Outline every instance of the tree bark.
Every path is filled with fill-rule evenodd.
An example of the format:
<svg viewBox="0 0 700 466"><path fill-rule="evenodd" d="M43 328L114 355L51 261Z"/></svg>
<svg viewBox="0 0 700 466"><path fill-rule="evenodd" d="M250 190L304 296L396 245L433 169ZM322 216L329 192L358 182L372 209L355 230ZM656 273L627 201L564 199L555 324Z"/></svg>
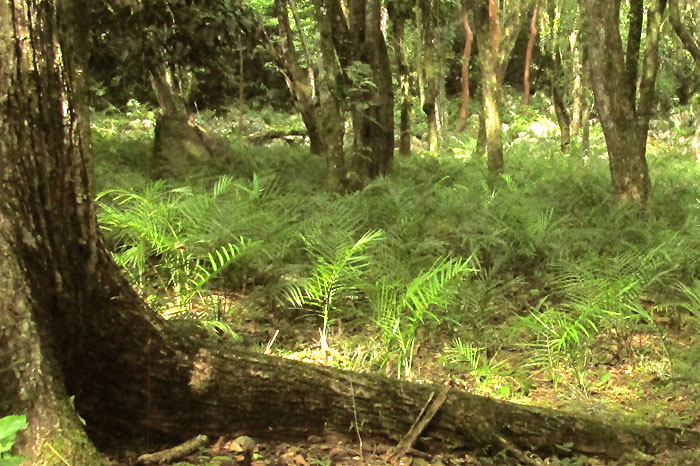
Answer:
<svg viewBox="0 0 700 466"><path fill-rule="evenodd" d="M504 171L502 128L500 116L501 97L500 92L508 61L511 55L515 41L515 36L522 26L525 16L524 12L528 10L533 2L529 0L525 0L509 7L508 14L503 16L503 25L500 17L499 4L497 0L482 0L470 4L474 15L475 29L482 74L481 78L482 94L482 119L480 123L479 143L477 149L481 147L482 128L485 139L487 154L487 165L491 173L500 173Z"/></svg>
<svg viewBox="0 0 700 466"><path fill-rule="evenodd" d="M482 75L481 79L487 155L487 165L490 173L500 173L504 171L502 132L502 126L500 118L501 81L499 78L501 66L499 59L501 36L498 14L498 5L496 0L486 0L483 4L475 9L475 19Z"/></svg>
<svg viewBox="0 0 700 466"><path fill-rule="evenodd" d="M550 83L555 113L560 130L560 143L562 152L568 152L570 147L571 137L571 118L564 97L564 92L562 89L562 77L564 74L562 63L559 41L555 40L553 48L553 64L550 76Z"/></svg>
<svg viewBox="0 0 700 466"><path fill-rule="evenodd" d="M460 0L459 6L461 19L465 35L465 44L462 56L461 78L462 80L462 95L458 130L461 132L465 130L469 114L470 94L469 68L470 66L473 41L473 33L470 25L467 6L464 0Z"/></svg>
<svg viewBox="0 0 700 466"><path fill-rule="evenodd" d="M327 156L328 145L320 131L320 125L317 105L315 74L310 64L311 57L307 56L306 70L302 66L300 57L294 45L294 36L287 13L288 7L286 0L275 0L274 7L274 12L278 22L279 43L275 44L269 37L265 37L267 47L275 59L278 65L284 72L285 81L294 99L296 107L300 113L308 134L311 152L318 155ZM306 43L305 38L302 43Z"/></svg>
<svg viewBox="0 0 700 466"><path fill-rule="evenodd" d="M422 103L422 109L427 118L428 128L428 143L430 152L437 151L439 144L439 114L438 103L439 87L438 83L439 75L437 59L436 39L434 29L433 0L419 0L417 3L419 14L419 21L421 36L421 42L423 58L422 65L423 82L425 87L424 92L424 99Z"/></svg>
<svg viewBox="0 0 700 466"><path fill-rule="evenodd" d="M569 38L571 52L573 56L573 61L572 72L573 76L572 97L572 103L571 133L576 136L578 135L582 124L583 112L586 89L584 85L584 77L581 57L578 31L575 29L571 34Z"/></svg>
<svg viewBox="0 0 700 466"><path fill-rule="evenodd" d="M371 72L371 84L363 84L360 92L363 97L356 108L353 123L355 151L354 167L356 172L367 180L390 174L393 164L394 142L394 100L391 67L387 47L381 27L382 21L382 8L380 0L366 0L366 2L354 2L355 6L364 3L364 8L354 12L358 17L354 19L352 30L355 35L355 49L359 52L357 58L360 62L369 64Z"/></svg>
<svg viewBox="0 0 700 466"><path fill-rule="evenodd" d="M678 4L678 0L668 0L669 10L669 19L676 34L679 38L685 49L690 53L694 60L699 71L700 69L700 44L696 42L692 34L688 30L682 22Z"/></svg>
<svg viewBox="0 0 700 466"><path fill-rule="evenodd" d="M412 93L411 89L412 83L409 64L407 58L405 49L407 46L405 43L405 24L408 19L408 15L400 0L388 3L389 15L394 25L394 36L396 44L397 64L397 69L400 86L401 99L400 104L400 117L399 130L400 134L399 145L399 154L402 156L409 156L411 152L411 105Z"/></svg>
<svg viewBox="0 0 700 466"><path fill-rule="evenodd" d="M654 96L654 86L659 65L658 46L663 13L666 4L665 0L655 0L648 11L647 22L646 43L639 85L639 99L636 98L637 80L631 81L633 75L637 77L637 66L640 47L636 39L638 23L637 13L633 13L632 37L628 37L627 52L633 55L626 55L623 50L620 31L618 3L604 0L591 0L579 3L583 22L584 46L592 75L605 76L605 79L591 79L591 84L604 133L608 150L613 196L616 202L634 204L647 209L651 195L651 184L646 159L646 141Z"/></svg>
<svg viewBox="0 0 700 466"><path fill-rule="evenodd" d="M227 158L233 155L227 142L218 136L213 134L195 122L187 109L184 101L175 89L173 75L163 61L151 70L150 74L152 86L161 110L156 119L153 158L154 172L157 177L171 177L188 176L191 172L191 167L204 161Z"/></svg>
<svg viewBox="0 0 700 466"><path fill-rule="evenodd" d="M301 57L295 46L295 35L289 22L288 10L290 6L286 0L275 0L274 11L278 24L279 41L275 42L269 36L265 37L267 47L282 70L288 87L294 98L296 107L300 113L309 137L311 152L323 156L326 162L326 186L330 191L342 193L347 190L347 173L344 150L345 119L342 114L337 86L337 78L340 74L333 44L333 26L322 1L314 2L315 19L320 32L319 49L319 59L317 63L317 76L311 64L311 58L306 39L301 32L293 4L291 8L299 31L306 67L302 66Z"/></svg>
<svg viewBox="0 0 700 466"><path fill-rule="evenodd" d="M539 7L539 3L536 4L531 17L529 35L526 51L525 60L523 79L523 105L530 105L530 72L532 60L532 56L537 36L537 15Z"/></svg>
<svg viewBox="0 0 700 466"><path fill-rule="evenodd" d="M348 188L348 181L344 149L345 119L342 113L338 85L338 80L341 74L334 44L337 34L333 33L337 25L332 12L323 0L314 0L314 13L319 32L319 47L320 51L318 89L320 103L318 124L320 133L326 145L326 187L333 192L344 193Z"/></svg>
<svg viewBox="0 0 700 466"><path fill-rule="evenodd" d="M101 464L101 458L90 442L68 397L73 392L66 388L63 372L79 354L77 343L84 341L87 328L73 324L75 315L88 315L97 303L92 299L93 277L100 255L89 174L89 124L81 118L87 111L83 68L71 65L86 63L85 44L79 40L88 31L84 16L75 16L87 6L81 2L48 2L2 1L0 6L0 163L0 284L0 376L1 416L12 413L28 415L29 429L20 434L18 445L31 465L54 465L58 460L47 444L73 464ZM58 17L84 19L70 24L77 31L67 31L68 25L59 23Z"/></svg>

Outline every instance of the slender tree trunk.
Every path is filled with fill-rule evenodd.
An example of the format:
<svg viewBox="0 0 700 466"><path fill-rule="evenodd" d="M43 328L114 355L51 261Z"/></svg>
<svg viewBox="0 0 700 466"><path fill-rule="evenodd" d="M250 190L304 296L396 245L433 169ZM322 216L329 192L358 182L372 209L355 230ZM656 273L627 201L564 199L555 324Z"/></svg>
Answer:
<svg viewBox="0 0 700 466"><path fill-rule="evenodd" d="M428 142L430 151L437 151L439 144L439 116L438 101L439 87L438 83L439 75L437 59L436 40L434 29L434 21L432 0L419 0L418 4L420 15L421 36L422 40L424 87L424 100L422 103L422 108L427 118L428 126Z"/></svg>
<svg viewBox="0 0 700 466"><path fill-rule="evenodd" d="M583 104L582 112L581 131L581 152L583 156L588 156L590 153L590 116L592 108L590 102L586 99Z"/></svg>
<svg viewBox="0 0 700 466"><path fill-rule="evenodd" d="M239 114L238 129L240 134L243 135L244 133L244 126L245 104L244 92L245 88L245 76L244 71L245 71L242 39L239 39L239 97Z"/></svg>
<svg viewBox="0 0 700 466"><path fill-rule="evenodd" d="M337 79L341 74L334 45L333 23L328 10L321 0L315 0L314 6L316 21L320 35L319 43L320 49L318 97L320 103L319 112L319 132L325 144L326 158L326 185L329 190L336 192L345 192L348 187L344 148L345 120L342 113L337 87Z"/></svg>
<svg viewBox="0 0 700 466"><path fill-rule="evenodd" d="M525 60L523 80L523 105L530 105L530 71L532 64L532 57L537 35L537 16L539 7L538 3L534 9L531 17L529 35L526 51Z"/></svg>
<svg viewBox="0 0 700 466"><path fill-rule="evenodd" d="M403 156L409 156L411 152L411 98L412 100L410 69L407 59L405 49L405 26L406 18L399 11L394 14L390 11L390 17L395 16L394 21L394 36L396 41L397 65L401 96L400 107L400 120L399 129L400 133L399 148L399 154Z"/></svg>
<svg viewBox="0 0 700 466"><path fill-rule="evenodd" d="M564 73L562 64L560 47L558 43L554 46L554 63L550 78L550 83L552 94L552 99L554 106L556 116L560 130L561 148L564 153L569 152L571 137L571 119L568 108L564 99L564 94L561 83L562 77Z"/></svg>
<svg viewBox="0 0 700 466"><path fill-rule="evenodd" d="M573 76L572 99L572 107L571 130L572 135L578 136L582 122L583 114L584 98L585 88L583 82L583 71L578 34L576 28L571 34L569 38L571 52L573 57L573 65L572 72Z"/></svg>
<svg viewBox="0 0 700 466"><path fill-rule="evenodd" d="M300 26L300 20L294 4L290 5L287 0L275 0L274 11L278 21L280 40L276 43L266 36L266 46L276 60L278 65L284 72L285 81L293 96L309 136L311 152L323 156L326 162L326 187L333 192L345 192L347 188L347 174L343 144L345 122L338 97L336 77L340 72L337 64L333 42L332 26L321 0L316 2L314 6L320 37L320 58L318 62L318 80L311 66L311 58L306 38ZM295 35L290 25L288 12L290 9L295 20L306 65L302 66L301 59L295 45Z"/></svg>
<svg viewBox="0 0 700 466"><path fill-rule="evenodd" d="M696 64L698 70L700 70L700 43L697 42L690 31L682 24L678 3L678 0L668 0L669 12L669 19L676 34L679 38L684 47L692 56Z"/></svg>
<svg viewBox="0 0 700 466"><path fill-rule="evenodd" d="M490 173L500 173L504 171L502 128L500 117L501 82L499 78L501 67L499 57L501 35L498 14L498 7L497 0L487 0L487 4L475 10L475 19L479 48L479 52L482 74L482 88L484 123L486 139L486 147L488 156L487 163Z"/></svg>
<svg viewBox="0 0 700 466"><path fill-rule="evenodd" d="M310 64L311 57L308 53L305 37L301 42L304 46L305 57L307 61L306 70L302 65L294 43L295 36L289 22L287 11L289 6L286 0L275 0L274 11L278 21L280 39L278 44L274 43L266 36L266 46L275 58L279 67L283 70L286 83L295 100L295 105L300 113L308 134L310 143L310 149L312 153L325 156L328 152L328 145L320 131L320 126L315 85L315 76Z"/></svg>
<svg viewBox="0 0 700 466"><path fill-rule="evenodd" d="M470 65L473 40L473 33L469 22L468 9L463 0L461 0L459 4L461 19L465 35L465 44L462 56L462 66L461 70L462 88L462 95L458 130L461 132L465 130L469 114L470 94L469 69Z"/></svg>
<svg viewBox="0 0 700 466"><path fill-rule="evenodd" d="M475 154L481 157L486 149L486 119L485 112L483 106L483 97L482 99L482 107L479 113L479 125L477 135L477 142L475 150Z"/></svg>
<svg viewBox="0 0 700 466"><path fill-rule="evenodd" d="M150 74L152 86L159 105L165 114L185 120L187 119L188 113L184 102L176 91L174 85L172 74L166 65L162 63L153 67Z"/></svg>

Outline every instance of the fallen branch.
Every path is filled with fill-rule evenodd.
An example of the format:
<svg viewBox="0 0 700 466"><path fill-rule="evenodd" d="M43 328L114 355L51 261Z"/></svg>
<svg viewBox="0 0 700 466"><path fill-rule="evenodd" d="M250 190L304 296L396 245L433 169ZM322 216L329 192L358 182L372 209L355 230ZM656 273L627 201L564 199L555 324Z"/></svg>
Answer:
<svg viewBox="0 0 700 466"><path fill-rule="evenodd" d="M194 452L208 443L209 439L206 435L199 435L183 443L172 448L149 454L140 455L137 459L138 464L159 464L176 460L184 457Z"/></svg>
<svg viewBox="0 0 700 466"><path fill-rule="evenodd" d="M448 392L448 387L442 386L436 398L433 400L435 392L431 392L426 404L407 433L398 444L395 450L388 459L390 462L403 456L412 448L418 437L424 430L446 400Z"/></svg>

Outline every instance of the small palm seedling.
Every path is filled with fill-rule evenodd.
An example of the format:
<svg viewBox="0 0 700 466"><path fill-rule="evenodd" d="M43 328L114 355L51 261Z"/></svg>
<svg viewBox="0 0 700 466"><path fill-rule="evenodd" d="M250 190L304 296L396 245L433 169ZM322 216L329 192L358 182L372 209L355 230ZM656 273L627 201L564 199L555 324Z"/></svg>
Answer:
<svg viewBox="0 0 700 466"><path fill-rule="evenodd" d="M397 375L399 378L411 374L417 333L429 320L440 323L441 317L435 309L449 307L457 293L456 283L467 274L477 271L471 265L471 259L451 258L439 258L431 267L422 272L407 284L382 282L377 288L374 299L377 323L382 332L387 348L387 361L393 352L397 352Z"/></svg>
<svg viewBox="0 0 700 466"><path fill-rule="evenodd" d="M323 349L327 350L327 342L328 330L332 315L338 311L339 304L344 296L356 292L363 272L369 263L369 257L364 253L369 246L383 238L385 234L380 230L372 230L367 232L358 240L353 243L342 243L336 246L333 252L329 253L326 248L315 246L305 239L307 243L307 250L316 256L317 264L311 276L290 287L286 293L287 301L298 308L303 309L309 309L319 314L322 319L322 326L320 330L320 344Z"/></svg>

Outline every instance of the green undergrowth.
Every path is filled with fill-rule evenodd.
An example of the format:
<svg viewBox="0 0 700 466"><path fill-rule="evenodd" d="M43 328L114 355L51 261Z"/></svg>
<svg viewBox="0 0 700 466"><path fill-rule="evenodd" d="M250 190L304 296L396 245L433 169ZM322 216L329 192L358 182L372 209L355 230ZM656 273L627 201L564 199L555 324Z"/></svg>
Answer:
<svg viewBox="0 0 700 466"><path fill-rule="evenodd" d="M118 263L157 311L202 319L240 336L248 347L357 370L376 371L408 379L447 378L455 385L506 398L524 397L539 386L564 387L584 395L613 389L605 368L627 363L660 380L688 379L700 350L682 350L700 326L700 208L697 184L700 168L690 149L670 136L650 144L649 156L654 188L653 212L647 217L611 203L607 161L600 128L593 128L591 153L585 158L575 150L569 156L560 153L556 125L533 112L507 114L506 151L507 174L495 180L485 172L485 161L472 153L476 142L468 135L448 134L440 156L417 152L410 158L396 158L393 176L374 180L362 191L340 197L323 190L324 162L302 146L255 147L233 132L227 133L237 159L225 172L202 166L177 179L155 180L150 176L151 112L136 107L128 114L99 114L93 121L101 222ZM221 120L213 119L212 126L225 127Z"/></svg>

